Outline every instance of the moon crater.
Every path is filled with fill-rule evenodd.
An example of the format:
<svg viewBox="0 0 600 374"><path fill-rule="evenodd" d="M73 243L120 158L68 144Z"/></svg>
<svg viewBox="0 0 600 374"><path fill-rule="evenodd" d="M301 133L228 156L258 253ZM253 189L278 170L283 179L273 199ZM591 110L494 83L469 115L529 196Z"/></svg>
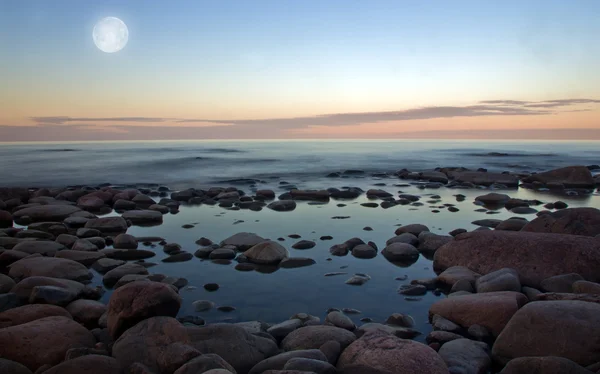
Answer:
<svg viewBox="0 0 600 374"><path fill-rule="evenodd" d="M94 26L93 33L93 39L96 46L102 51L108 53L114 53L123 49L128 41L128 29L124 22L118 18L114 17L106 17L101 20Z"/></svg>

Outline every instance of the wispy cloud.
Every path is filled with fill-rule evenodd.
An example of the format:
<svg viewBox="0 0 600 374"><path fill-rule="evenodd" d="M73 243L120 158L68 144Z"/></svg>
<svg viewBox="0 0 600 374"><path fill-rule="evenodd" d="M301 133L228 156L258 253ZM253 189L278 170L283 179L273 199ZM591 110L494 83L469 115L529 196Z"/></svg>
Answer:
<svg viewBox="0 0 600 374"><path fill-rule="evenodd" d="M150 122L164 122L168 120L173 120L174 118L146 117L102 117L98 118L86 117L51 116L45 117L30 117L31 120L39 124L53 124L58 125L63 124L67 124L71 122L141 122L145 123Z"/></svg>

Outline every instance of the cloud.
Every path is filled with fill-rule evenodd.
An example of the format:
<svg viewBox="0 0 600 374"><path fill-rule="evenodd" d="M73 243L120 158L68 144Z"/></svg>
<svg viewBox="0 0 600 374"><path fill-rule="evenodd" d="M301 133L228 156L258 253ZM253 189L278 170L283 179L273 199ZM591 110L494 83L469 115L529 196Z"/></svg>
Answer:
<svg viewBox="0 0 600 374"><path fill-rule="evenodd" d="M107 117L95 118L59 116L50 116L46 117L30 117L31 120L39 124L67 124L70 122L164 122L168 120L172 120L174 118L146 117Z"/></svg>

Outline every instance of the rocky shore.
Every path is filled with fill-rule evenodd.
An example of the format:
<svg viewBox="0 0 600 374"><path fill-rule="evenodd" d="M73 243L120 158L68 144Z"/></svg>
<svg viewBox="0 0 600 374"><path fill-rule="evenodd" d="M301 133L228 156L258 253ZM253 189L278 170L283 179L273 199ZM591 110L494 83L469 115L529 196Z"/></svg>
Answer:
<svg viewBox="0 0 600 374"><path fill-rule="evenodd" d="M232 374L305 374L504 373L600 373L600 210L592 207L569 207L566 197L597 198L600 178L591 174L598 166L571 166L536 174L493 173L482 169L444 168L422 172L400 171L369 176L378 181L368 190L355 186L310 190L279 180L280 193L262 187L263 181L251 179L230 180L226 187L192 188L176 191L157 185L121 186L114 184L57 188L0 188L0 373L93 374ZM424 303L429 294L439 296L426 306L428 313L416 316L399 309L381 321L361 316L358 309L333 307L316 316L300 309L286 320L206 323L201 314L214 309L227 315L236 308L201 299L191 302L181 295L197 286L214 293L222 286L210 281L195 285L176 271L162 274L152 270L161 264L188 263L231 264L239 273L260 272L268 278L273 271L317 266L312 250L321 243L328 243L327 262L345 256L368 262L380 257L402 269L422 258L430 259L435 274L428 278L399 277L398 295L408 303ZM225 211L271 212L285 218L294 210L315 209L332 203L340 207L360 201L356 209L369 212L397 209L404 222L389 232L365 225L364 232L375 232L385 246L352 234L342 239L324 235L313 241L295 234L269 238L237 229L222 237L199 237L193 250L158 235L138 236L130 234L135 227L159 228L165 218L191 206L207 206ZM478 219L471 223L479 228L468 230L457 227L447 233L435 233L430 222L408 222L412 209L430 209L431 213L462 214L464 204L473 204L479 214L512 213L508 219ZM340 279L345 288L364 287L378 275L349 271L344 266L323 276ZM358 169L327 174L327 181L348 184L365 174ZM523 188L545 201L510 196ZM453 203L445 203L435 191L452 191ZM430 330L424 333L414 319L428 319ZM389 190L390 180L396 188L411 188L422 193ZM344 222L351 216L337 215L330 218ZM186 223L181 229L193 229L196 223ZM195 313L181 313L191 307ZM547 199L559 195L566 199Z"/></svg>

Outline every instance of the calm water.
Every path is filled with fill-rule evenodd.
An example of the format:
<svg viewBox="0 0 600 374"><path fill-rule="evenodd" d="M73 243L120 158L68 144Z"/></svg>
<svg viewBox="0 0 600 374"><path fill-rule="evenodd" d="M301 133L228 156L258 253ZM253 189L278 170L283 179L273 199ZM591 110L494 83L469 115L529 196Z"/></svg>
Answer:
<svg viewBox="0 0 600 374"><path fill-rule="evenodd" d="M361 169L368 172L395 171L400 169L421 170L444 166L484 167L492 170L537 171L559 166L600 163L600 142L514 142L454 141L349 141L299 140L295 141L180 141L158 142L46 143L14 144L0 142L0 170L3 176L0 185L25 186L61 186L69 184L127 183L158 183L176 187L200 186L233 178L265 178L276 176L308 182L317 180L330 172L348 169ZM506 156L489 156L489 152L502 152Z"/></svg>
<svg viewBox="0 0 600 374"><path fill-rule="evenodd" d="M162 225L153 227L131 227L128 232L136 236L157 235L182 245L185 250L194 252L199 246L194 243L202 235L218 242L238 232L254 232L266 238L286 237L283 243L293 256L314 258L316 265L294 269L280 269L272 273L242 272L234 270L235 262L225 266L195 258L189 262L165 264L159 261L166 256L159 245L155 249L157 255L148 261L159 263L150 272L187 278L194 289L182 289L180 293L183 299L180 315L199 315L208 322L261 320L268 322L280 322L299 312L306 312L324 318L327 308L356 308L363 314L349 316L358 324L360 318L369 317L381 323L393 312L412 314L423 334L418 340L423 340L430 328L426 320L429 306L440 297L429 293L419 301L408 301L396 291L410 280L435 276L431 261L421 256L413 265L402 267L388 262L381 254L373 259L356 259L350 255L343 257L329 256L329 247L353 237L374 241L381 250L399 224L420 223L428 225L431 231L444 234L456 228L474 229L473 220L485 218L505 219L515 215L503 208L493 215L473 211L481 207L472 204L474 197L486 192L475 190L432 189L422 190L413 185L400 187L393 185L407 182L392 178L375 178L368 175L348 178L323 178L328 172L359 168L368 172L404 169L420 170L441 166L485 167L491 170L541 170L564 165L600 163L600 151L597 143L570 142L564 143L514 143L378 141L195 142L50 144L0 145L0 162L4 185L49 185L144 182L165 184L173 188L212 185L230 186L218 180L249 177L262 179L255 188L270 188L279 193L286 192L279 184L283 179L301 188L357 186L366 190L378 183L386 183L380 187L392 193L404 192L421 195L424 206L398 206L388 209L363 207L359 204L368 200L363 196L339 208L336 200L322 206L300 202L294 212L259 211L230 211L214 206L182 206L178 215L166 214ZM557 196L521 189L504 191L514 197L550 202L560 198L571 206L600 206L598 193L580 197ZM201 299L237 308L234 312L226 313L215 310L199 313L194 312L192 302ZM431 213L428 195L439 194L441 198L434 206L453 202L461 211L454 213L442 209L440 213ZM304 239L317 241L317 246L308 250L297 250L290 248L298 239L287 238L291 234L299 234ZM343 283L355 273L368 273L372 279L362 286L351 286ZM222 287L216 292L205 291L202 286L213 281ZM453 195L459 192L468 196L464 202L457 202ZM342 276L324 277L325 272L348 272ZM321 235L333 235L332 241L319 241ZM505 156L489 156L489 152L503 152ZM94 284L101 284L101 276L95 275ZM240 185L240 189L252 194L248 186ZM193 229L181 228L185 224L195 224ZM351 216L347 219L331 219L335 216ZM363 231L364 226L371 226L374 231ZM394 279L406 275L404 282ZM104 297L105 302L110 296L110 290ZM530 220L536 215L524 215Z"/></svg>

